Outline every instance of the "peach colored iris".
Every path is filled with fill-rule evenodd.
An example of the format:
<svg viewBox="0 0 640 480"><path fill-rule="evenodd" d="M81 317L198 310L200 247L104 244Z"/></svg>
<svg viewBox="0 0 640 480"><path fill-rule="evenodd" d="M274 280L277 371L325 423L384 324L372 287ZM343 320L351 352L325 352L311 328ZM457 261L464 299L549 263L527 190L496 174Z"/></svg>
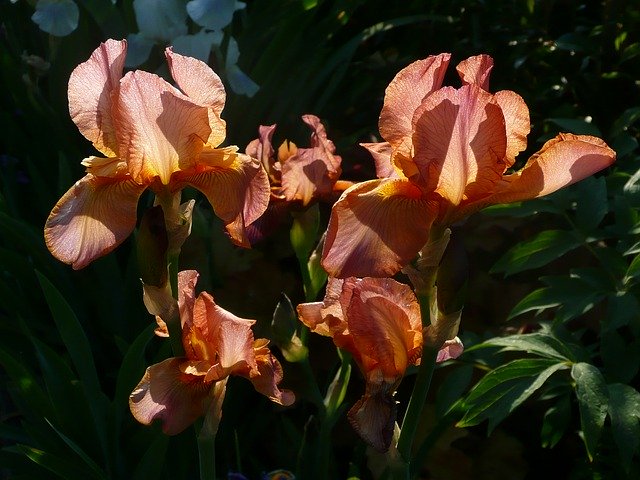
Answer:
<svg viewBox="0 0 640 480"><path fill-rule="evenodd" d="M615 153L599 138L583 135L561 134L550 140L515 173L509 173L517 155L526 148L526 137L530 130L529 111L522 98L512 91L489 92L489 76L494 63L490 56L484 55L468 58L456 67L463 84L461 88L441 87L450 59L450 54L440 54L413 63L399 72L386 89L384 104L379 119L379 131L385 142L364 145L374 156L378 178L358 184L345 191L333 207L323 253L323 265L330 275L338 277L359 276L391 276L412 260L428 240L432 225L447 226L488 205L524 200L546 195L589 176L614 163Z"/></svg>
<svg viewBox="0 0 640 480"><path fill-rule="evenodd" d="M154 74L139 70L122 74L127 47L126 41L108 40L97 48L88 60L77 67L71 74L68 90L70 116L81 132L103 156L92 156L82 161L88 173L66 192L53 209L45 225L45 241L54 256L78 269L112 250L126 238L135 227L137 202L145 189L150 188L164 208L175 204L175 197L185 186L193 186L205 195L216 213L224 222L232 241L238 245L249 246L243 228L260 216L267 207L269 195L268 180L258 161L238 152L236 147L217 148L225 140L226 126L220 117L226 98L224 88L218 76L204 62L174 53L169 47L165 52L171 74L179 89Z"/></svg>
<svg viewBox="0 0 640 480"><path fill-rule="evenodd" d="M289 201L299 201L304 206L308 205L313 199L329 197L341 173L341 157L335 154L335 146L332 141L327 138L326 130L318 117L307 113L301 118L312 130L310 148L299 148L292 142L286 141L278 148L277 157L272 145L272 140L276 125L260 126L259 131L259 138L250 142L246 149L247 154L260 160L268 174L272 185L272 195L277 199Z"/></svg>
<svg viewBox="0 0 640 480"><path fill-rule="evenodd" d="M348 416L355 429L365 441L380 451L386 451L390 444L396 417L396 407L393 395L408 367L419 363L423 342L420 308L414 293L408 286L387 278L366 278L360 279L351 277L344 279L329 278L324 301L300 304L297 308L300 320L313 331L321 335L332 337L336 346L350 352L365 378L367 390L363 396L350 410ZM462 351L462 344L457 339L446 344L438 356L438 362L458 356Z"/></svg>
<svg viewBox="0 0 640 480"><path fill-rule="evenodd" d="M205 292L195 298L195 287L198 275L196 271L184 271L179 274L179 297L178 302L182 327L182 338L186 357L174 357L149 367L130 397L129 404L134 417L143 424L148 424L157 419L161 421L164 432L171 435L179 433L204 414L211 405L217 405L221 403L217 397L224 396L224 383L229 375L243 376L252 382L256 390L274 402L283 405L291 405L294 401L294 394L287 390L279 390L278 385L282 379L282 367L267 347L268 339L254 339L251 327L256 321L240 318L218 306L211 295Z"/></svg>

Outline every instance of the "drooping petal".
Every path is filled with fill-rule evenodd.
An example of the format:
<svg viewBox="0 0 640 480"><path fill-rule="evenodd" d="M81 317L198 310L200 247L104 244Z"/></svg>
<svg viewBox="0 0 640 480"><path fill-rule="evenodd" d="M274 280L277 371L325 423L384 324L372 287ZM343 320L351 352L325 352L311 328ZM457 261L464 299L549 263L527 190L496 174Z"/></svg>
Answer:
<svg viewBox="0 0 640 480"><path fill-rule="evenodd" d="M489 55L484 54L470 57L464 60L457 65L456 69L464 85L465 84L476 84L484 90L489 92L489 77L494 65L493 60Z"/></svg>
<svg viewBox="0 0 640 480"><path fill-rule="evenodd" d="M209 123L211 132L206 141L211 147L216 147L222 143L226 136L226 122L220 118L226 101L226 93L222 82L216 73L205 63L197 59L173 52L171 48L166 48L165 53L172 76L181 90L194 102L209 109Z"/></svg>
<svg viewBox="0 0 640 480"><path fill-rule="evenodd" d="M355 283L355 279L345 279L329 277L325 290L325 296L322 302L318 302L302 303L297 306L297 310L300 320L315 333L325 336L330 336L334 337L338 334L348 333L348 328L343 311L343 304L347 304Z"/></svg>
<svg viewBox="0 0 640 480"><path fill-rule="evenodd" d="M160 363L148 367L142 379L130 395L129 400L130 409L136 420L145 425L149 425L155 420L160 420L164 434L173 435L178 434L189 426L204 413L209 400L210 386L196 377L192 377L184 374L180 371L179 366L183 359L179 358L169 358Z"/></svg>
<svg viewBox="0 0 640 480"><path fill-rule="evenodd" d="M391 145L387 142L380 142L378 143L360 143L360 145L368 150L371 154L374 160L376 172L376 176L379 178L399 178L398 173L391 161L392 149Z"/></svg>
<svg viewBox="0 0 640 480"><path fill-rule="evenodd" d="M218 217L222 219L233 242L239 246L250 247L244 228L262 215L268 206L270 193L269 182L266 173L258 161L244 154L230 153L221 156L222 149L217 150L207 150L200 156L199 162L208 166L199 172L187 172L180 176L181 180L199 190L206 196Z"/></svg>
<svg viewBox="0 0 640 480"><path fill-rule="evenodd" d="M126 41L107 40L98 47L87 61L77 66L72 73L69 79L68 92L69 110L72 119L82 134L93 143L96 149L108 157L114 157L118 155L118 144L114 125L112 95L117 92L124 65L127 47Z"/></svg>
<svg viewBox="0 0 640 480"><path fill-rule="evenodd" d="M366 392L354 405L348 412L348 418L353 428L365 442L380 452L386 452L391 444L397 413L397 406L392 394L392 387L387 384L376 385L367 383Z"/></svg>
<svg viewBox="0 0 640 480"><path fill-rule="evenodd" d="M345 191L337 202L333 206L322 256L322 265L331 276L342 278L352 276L359 277L372 276L381 277L394 275L415 256L428 239L429 231L435 214L433 205L423 198L421 190L406 180L371 180L354 186Z"/></svg>
<svg viewBox="0 0 640 480"><path fill-rule="evenodd" d="M253 347L254 339L251 327L256 321L238 317L217 305L210 294L203 292L197 297L193 311L193 326L203 334L203 340L207 342L207 351L215 353L207 358L211 363L218 362L223 369L229 374L235 370L247 367L252 370L257 369Z"/></svg>
<svg viewBox="0 0 640 480"><path fill-rule="evenodd" d="M45 224L44 235L48 249L55 257L77 269L81 269L96 259L110 252L126 239L136 226L136 216L137 202L145 187L137 184L127 177L112 179L101 179L88 174L72 186L54 206Z"/></svg>
<svg viewBox="0 0 640 480"><path fill-rule="evenodd" d="M540 197L551 193L561 188L579 181L611 165L615 160L616 154L605 142L598 138L591 136L562 133L548 141L543 145L542 149L531 157L523 169L511 175L505 176L496 193L487 199L483 206L491 204L512 202ZM474 204L473 208L477 210L478 206Z"/></svg>
<svg viewBox="0 0 640 480"><path fill-rule="evenodd" d="M383 138L396 149L403 143L404 139L411 136L413 113L422 102L425 97L440 88L450 59L450 54L444 53L436 56L431 56L425 59L414 62L398 72L386 89L384 103L379 120L379 130Z"/></svg>
<svg viewBox="0 0 640 480"><path fill-rule="evenodd" d="M283 372L282 367L278 360L272 355L267 346L269 340L263 339L257 339L254 345L254 348L257 370L249 373L248 377L258 392L264 395L272 401L281 405L288 406L292 404L295 400L295 395L289 390L281 390L278 386L283 379Z"/></svg>
<svg viewBox="0 0 640 480"><path fill-rule="evenodd" d="M121 81L120 94L118 98L119 126L119 150L129 166L130 173L135 181L142 184L150 184L157 175L165 186L170 183L172 173L191 167L199 155L210 132L207 108L196 104L165 81L153 74L139 70L126 74Z"/></svg>
<svg viewBox="0 0 640 480"><path fill-rule="evenodd" d="M421 175L428 191L436 191L450 205L454 207L460 204L463 200L486 197L493 191L496 183L500 180L505 169L506 134L504 117L500 108L493 100L493 96L481 89L476 85L466 85L457 90L446 86L428 97L415 114L420 116L416 121L413 139L415 150L414 161L421 171Z"/></svg>
<svg viewBox="0 0 640 480"><path fill-rule="evenodd" d="M530 132L531 127L528 107L522 98L514 92L510 91L499 91L494 95L494 99L502 110L505 121L507 139L506 158L506 167L512 166L517 155L527 147L527 137Z"/></svg>

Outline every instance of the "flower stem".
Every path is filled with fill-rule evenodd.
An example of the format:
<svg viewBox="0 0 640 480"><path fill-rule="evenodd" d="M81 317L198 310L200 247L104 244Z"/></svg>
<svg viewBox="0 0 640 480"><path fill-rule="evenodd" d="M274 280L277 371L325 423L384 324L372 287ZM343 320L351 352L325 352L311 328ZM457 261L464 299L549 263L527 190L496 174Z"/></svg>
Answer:
<svg viewBox="0 0 640 480"><path fill-rule="evenodd" d="M431 380L435 366L438 350L430 346L424 345L421 362L415 382L412 394L403 420L397 447L399 453L409 468L411 457L411 452L415 434L430 385Z"/></svg>
<svg viewBox="0 0 640 480"><path fill-rule="evenodd" d="M201 427L201 421L200 426L196 426L196 433L199 458L200 480L215 480L216 478L215 442L216 434L206 434Z"/></svg>

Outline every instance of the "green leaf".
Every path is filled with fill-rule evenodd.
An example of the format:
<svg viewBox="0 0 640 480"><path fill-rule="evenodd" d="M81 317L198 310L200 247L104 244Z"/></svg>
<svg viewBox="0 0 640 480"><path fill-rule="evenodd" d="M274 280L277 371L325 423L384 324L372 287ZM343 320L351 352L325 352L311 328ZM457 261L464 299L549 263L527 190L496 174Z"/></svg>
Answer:
<svg viewBox="0 0 640 480"><path fill-rule="evenodd" d="M99 478L94 476L92 472L83 468L76 462L72 462L51 453L26 445L16 445L5 449L9 451L22 454L41 467L53 473L64 480L73 479L92 479Z"/></svg>
<svg viewBox="0 0 640 480"><path fill-rule="evenodd" d="M516 408L542 386L551 375L557 371L569 368L565 363L559 363L555 360L545 359L517 359L495 369L486 374L471 391L464 401L465 415L456 425L460 427L474 426L485 420L489 420L488 430L491 431Z"/></svg>
<svg viewBox="0 0 640 480"><path fill-rule="evenodd" d="M149 446L142 457L138 462L135 470L132 476L132 480L143 480L147 479L160 478L165 464L163 460L164 459L169 441L169 437L165 435L159 435Z"/></svg>
<svg viewBox="0 0 640 480"><path fill-rule="evenodd" d="M496 337L473 347L474 348L479 348L487 346L496 346L503 347L502 351L522 351L551 359L563 361L575 361L575 358L571 350L564 345L562 341L550 335L538 333L532 333L530 334L522 334L503 337Z"/></svg>
<svg viewBox="0 0 640 480"><path fill-rule="evenodd" d="M628 471L634 454L638 453L640 444L640 393L629 385L617 383L608 385L609 402L608 411L611 422L611 427L614 439L618 448L624 468Z"/></svg>
<svg viewBox="0 0 640 480"><path fill-rule="evenodd" d="M607 189L606 182L604 177L592 177L587 178L576 184L574 188L578 194L578 199L576 207L576 222L579 228L584 232L590 232L598 226L608 212Z"/></svg>
<svg viewBox="0 0 640 480"><path fill-rule="evenodd" d="M541 432L541 445L545 448L553 448L563 436L569 425L571 417L571 404L569 395L564 395L555 401L555 402L547 411L544 416Z"/></svg>
<svg viewBox="0 0 640 480"><path fill-rule="evenodd" d="M102 391L88 339L72 309L60 293L46 277L39 272L36 272L40 284L61 337L68 351L83 388L91 409L101 444L106 458L106 417L107 399Z"/></svg>
<svg viewBox="0 0 640 480"><path fill-rule="evenodd" d="M494 205L484 208L481 212L484 214L491 216L508 216L514 218L526 218L541 212L554 213L560 214L561 210L556 207L552 202L545 198L539 198L525 201Z"/></svg>
<svg viewBox="0 0 640 480"><path fill-rule="evenodd" d="M532 239L518 244L512 248L495 263L491 270L491 273L504 273L505 277L520 272L527 270L541 267L549 263L581 245L581 243L572 232L563 230L548 230L542 232Z"/></svg>
<svg viewBox="0 0 640 480"><path fill-rule="evenodd" d="M571 374L575 382L575 388L579 406L583 438L589 459L592 461L595 453L597 444L601 434L608 408L608 392L605 380L598 368L588 363L578 363L573 365Z"/></svg>

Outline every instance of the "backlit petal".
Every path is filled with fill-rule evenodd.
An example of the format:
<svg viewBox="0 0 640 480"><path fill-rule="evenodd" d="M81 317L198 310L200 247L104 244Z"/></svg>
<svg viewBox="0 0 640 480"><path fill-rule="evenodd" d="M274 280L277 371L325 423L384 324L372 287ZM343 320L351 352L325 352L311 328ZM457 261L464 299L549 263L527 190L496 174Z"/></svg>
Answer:
<svg viewBox="0 0 640 480"><path fill-rule="evenodd" d="M245 247L250 246L245 234L245 227L263 214L269 202L270 192L269 182L266 173L258 161L244 154L234 154L221 162L219 167L211 167L197 173L191 173L181 176L181 180L199 190L205 195L212 206L217 216L222 219L233 242L238 245ZM202 156L216 155L214 151L205 151ZM209 166L215 163L206 161Z"/></svg>
<svg viewBox="0 0 640 480"><path fill-rule="evenodd" d="M414 62L400 71L389 84L385 92L384 104L379 119L379 130L383 138L395 148L398 148L404 139L411 136L413 112L422 102L425 97L440 88L450 59L450 54L445 53Z"/></svg>
<svg viewBox="0 0 640 480"><path fill-rule="evenodd" d="M180 358L170 358L160 363L148 367L142 379L133 391L129 398L130 409L136 420L145 425L149 425L155 420L160 420L164 434L173 435L178 434L189 426L204 413L209 400L209 393L211 384L207 385L197 378L186 375L180 371L179 366L184 360Z"/></svg>
<svg viewBox="0 0 640 480"><path fill-rule="evenodd" d="M579 181L611 165L615 161L616 153L600 139L592 136L563 133L545 143L540 151L531 157L523 169L511 175L505 176L497 193L490 197L484 205L519 201L543 196L551 193L563 187Z"/></svg>
<svg viewBox="0 0 640 480"><path fill-rule="evenodd" d="M136 212L138 199L144 190L143 186L138 185L126 177L122 179L100 179L89 174L74 184L57 203L52 210L45 224L44 233L46 244L53 255L61 261L72 265L74 269L81 269L97 258L109 253L127 238L136 225Z"/></svg>
<svg viewBox="0 0 640 480"><path fill-rule="evenodd" d="M388 142L381 142L377 143L360 143L360 145L368 150L371 154L374 160L376 172L376 176L379 178L399 178L399 176L391 161L392 147Z"/></svg>
<svg viewBox="0 0 640 480"><path fill-rule="evenodd" d="M203 292L196 300L193 311L193 325L203 333L204 338L208 343L208 349L215 350L219 364L230 373L235 369L241 369L247 366L252 370L256 370L256 365L253 347L254 338L251 328L255 321L238 317L217 305L210 294ZM216 358L208 358L212 363Z"/></svg>
<svg viewBox="0 0 640 480"><path fill-rule="evenodd" d="M195 288L199 275L197 271L193 270L186 270L178 273L178 304L182 326L192 324L193 308L195 301Z"/></svg>
<svg viewBox="0 0 640 480"><path fill-rule="evenodd" d="M464 60L457 65L456 69L464 85L465 84L476 84L486 91L489 91L489 77L494 64L492 59L489 55L484 54L470 57Z"/></svg>
<svg viewBox="0 0 640 480"><path fill-rule="evenodd" d="M114 124L112 105L112 94L117 93L119 82L122 75L126 53L126 41L107 40L98 47L87 61L77 66L72 73L69 79L68 91L69 109L72 120L84 136L94 144L95 148L108 157L118 156L118 146Z"/></svg>
<svg viewBox="0 0 640 480"><path fill-rule="evenodd" d="M272 144L272 140L276 125L274 124L269 126L259 126L259 138L251 141L246 147L245 152L248 155L259 160L267 172L271 175L272 173L272 166L275 160L275 152Z"/></svg>
<svg viewBox="0 0 640 480"><path fill-rule="evenodd" d="M360 277L371 276L381 277L394 275L415 256L428 239L429 230L434 218L433 207L422 196L422 191L406 180L371 180L354 186L345 191L337 202L333 206L322 256L322 264L331 276L342 278L352 276Z"/></svg>
<svg viewBox="0 0 640 480"><path fill-rule="evenodd" d="M226 99L225 89L218 75L205 63L197 59L173 52L171 48L166 48L165 53L171 74L180 89L192 100L199 105L209 108L209 121L211 132L207 139L207 143L213 147L220 145L226 137L226 122L220 118Z"/></svg>
<svg viewBox="0 0 640 480"><path fill-rule="evenodd" d="M528 107L522 98L514 92L510 91L499 91L494 95L494 99L502 110L505 121L505 125L507 138L506 159L506 167L512 166L517 155L527 147L527 136L530 132L531 127Z"/></svg>
<svg viewBox="0 0 640 480"><path fill-rule="evenodd" d="M450 87L442 88L427 98L419 110L420 114L416 121L416 130L413 138L415 149L414 161L421 171L428 190L436 190L451 206L458 206L463 200L487 196L492 192L496 183L500 180L505 169L506 134L504 118L501 109L493 100L493 96L481 89L476 85L466 85L457 90Z"/></svg>
<svg viewBox="0 0 640 480"><path fill-rule="evenodd" d="M118 109L119 113L119 151L128 164L130 173L138 183L150 184L157 175L163 184L167 185L173 173L193 165L211 131L206 108L196 104L158 76L142 71L128 72L121 81Z"/></svg>

